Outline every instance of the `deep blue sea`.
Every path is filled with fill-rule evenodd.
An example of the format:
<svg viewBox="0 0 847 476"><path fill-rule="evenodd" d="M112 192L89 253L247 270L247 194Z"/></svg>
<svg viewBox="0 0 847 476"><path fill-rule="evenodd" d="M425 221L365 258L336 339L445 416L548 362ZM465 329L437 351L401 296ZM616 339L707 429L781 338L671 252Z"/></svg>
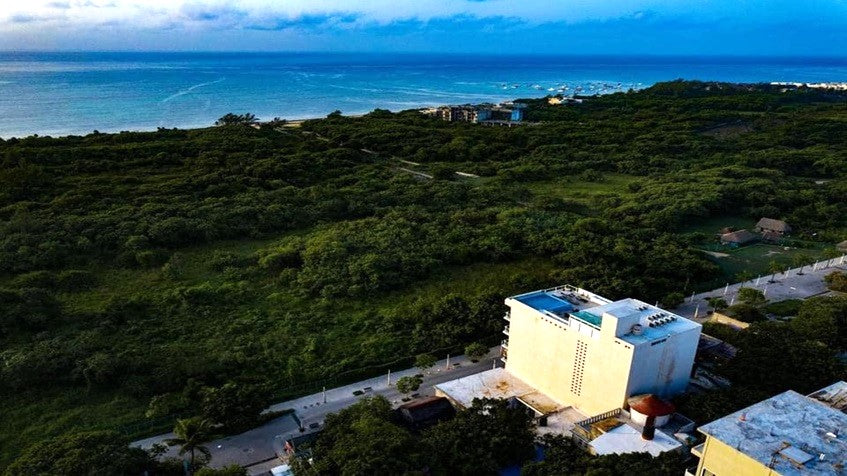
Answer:
<svg viewBox="0 0 847 476"><path fill-rule="evenodd" d="M363 113L378 108L397 110L433 105L506 100L521 97L538 97L555 93L572 94L581 86L581 95L647 87L655 82L679 78L744 82L796 81L800 82L847 81L847 59L784 58L780 59L744 58L621 57L563 56L559 57L385 54L251 53L0 53L0 137L88 133L92 131L153 130L159 127L205 127L227 112L252 112L262 119L319 117L338 109L347 114Z"/></svg>

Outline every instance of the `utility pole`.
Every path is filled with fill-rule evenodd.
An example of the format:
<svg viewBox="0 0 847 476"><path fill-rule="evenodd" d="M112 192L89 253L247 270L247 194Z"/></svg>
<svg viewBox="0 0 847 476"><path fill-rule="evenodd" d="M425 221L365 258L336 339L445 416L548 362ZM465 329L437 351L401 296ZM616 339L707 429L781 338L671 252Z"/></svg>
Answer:
<svg viewBox="0 0 847 476"><path fill-rule="evenodd" d="M450 366L450 355L448 354L447 356L445 370L449 370Z"/></svg>
<svg viewBox="0 0 847 476"><path fill-rule="evenodd" d="M387 384L390 388L391 384L391 373L390 369L388 369Z"/></svg>
<svg viewBox="0 0 847 476"><path fill-rule="evenodd" d="M725 287L725 289L723 293L724 297L726 295L728 291L729 283L727 283Z"/></svg>
<svg viewBox="0 0 847 476"><path fill-rule="evenodd" d="M325 385L322 390L323 396L323 402L324 404L327 403L326 389Z"/></svg>

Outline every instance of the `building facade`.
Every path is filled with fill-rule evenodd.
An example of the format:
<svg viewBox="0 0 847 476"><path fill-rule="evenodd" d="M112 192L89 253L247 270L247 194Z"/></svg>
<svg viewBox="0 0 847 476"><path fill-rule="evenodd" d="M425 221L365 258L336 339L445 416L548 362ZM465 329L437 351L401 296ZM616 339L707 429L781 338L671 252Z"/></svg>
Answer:
<svg viewBox="0 0 847 476"><path fill-rule="evenodd" d="M701 329L699 324L635 299L626 299L614 302L587 291L569 286L557 287L507 298L506 303L510 309L503 348L505 368L509 373L558 402L562 406L571 406L588 415L597 414L625 407L628 397L640 394L654 394L665 399L686 390L692 369Z"/></svg>

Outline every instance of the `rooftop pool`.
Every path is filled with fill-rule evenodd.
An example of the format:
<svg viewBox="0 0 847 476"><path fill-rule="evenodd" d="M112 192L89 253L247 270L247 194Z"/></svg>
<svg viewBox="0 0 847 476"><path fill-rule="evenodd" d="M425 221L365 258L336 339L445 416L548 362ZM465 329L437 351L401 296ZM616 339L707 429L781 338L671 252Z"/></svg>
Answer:
<svg viewBox="0 0 847 476"><path fill-rule="evenodd" d="M540 311L548 311L554 313L570 312L575 307L570 303L562 299L556 297L547 292L541 291L517 297L514 299Z"/></svg>

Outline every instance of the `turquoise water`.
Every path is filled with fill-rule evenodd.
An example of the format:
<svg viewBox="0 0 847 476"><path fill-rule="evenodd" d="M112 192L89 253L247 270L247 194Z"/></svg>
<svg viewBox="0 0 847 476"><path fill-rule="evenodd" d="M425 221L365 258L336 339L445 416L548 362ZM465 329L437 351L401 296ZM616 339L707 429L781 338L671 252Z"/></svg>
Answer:
<svg viewBox="0 0 847 476"><path fill-rule="evenodd" d="M586 322L595 326L599 327L602 322L602 316L598 316L589 312L585 311L577 311L579 312L573 313L573 315Z"/></svg>
<svg viewBox="0 0 847 476"><path fill-rule="evenodd" d="M540 292L525 296L517 297L517 300L537 310L555 312L569 311L574 308L571 304L548 294L544 292Z"/></svg>
<svg viewBox="0 0 847 476"><path fill-rule="evenodd" d="M158 127L193 127L209 125L226 112L252 112L261 119L321 117L337 109L347 114L365 113L377 107L396 110L432 105L506 100L521 97L541 97L561 90L567 95L582 87L582 95L645 87L656 82L678 78L746 82L773 81L847 81L847 59L770 59L712 58L484 56L386 54L331 54L109 53L0 53L0 137L86 133L93 131L152 130Z"/></svg>

